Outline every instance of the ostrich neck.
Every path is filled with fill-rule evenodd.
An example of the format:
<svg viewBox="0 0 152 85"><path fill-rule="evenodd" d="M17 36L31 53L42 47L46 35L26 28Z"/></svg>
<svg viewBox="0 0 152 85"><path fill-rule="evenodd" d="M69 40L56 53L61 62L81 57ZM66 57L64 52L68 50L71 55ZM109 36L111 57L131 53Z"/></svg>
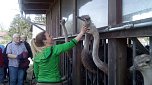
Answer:
<svg viewBox="0 0 152 85"><path fill-rule="evenodd" d="M89 50L89 45L90 39L88 38L90 38L89 34L85 34L84 47L85 50Z"/></svg>
<svg viewBox="0 0 152 85"><path fill-rule="evenodd" d="M141 72L144 78L144 85L152 85L152 68L148 68L150 69L146 69L142 71Z"/></svg>
<svg viewBox="0 0 152 85"><path fill-rule="evenodd" d="M96 28L97 27L93 27L93 25L91 31L92 31L91 35L92 34L94 38L93 45L93 51L92 52L93 60L96 66L105 73L108 74L108 66L102 61L100 59L98 55L98 52L99 48L98 50L99 46L99 34Z"/></svg>
<svg viewBox="0 0 152 85"><path fill-rule="evenodd" d="M62 23L62 28L65 39L65 42L68 42L68 37L67 30L64 23L64 26Z"/></svg>
<svg viewBox="0 0 152 85"><path fill-rule="evenodd" d="M99 44L99 33L97 31L93 33L94 40L93 43L93 56L97 56L98 56L98 52ZM95 57L97 58L99 57Z"/></svg>

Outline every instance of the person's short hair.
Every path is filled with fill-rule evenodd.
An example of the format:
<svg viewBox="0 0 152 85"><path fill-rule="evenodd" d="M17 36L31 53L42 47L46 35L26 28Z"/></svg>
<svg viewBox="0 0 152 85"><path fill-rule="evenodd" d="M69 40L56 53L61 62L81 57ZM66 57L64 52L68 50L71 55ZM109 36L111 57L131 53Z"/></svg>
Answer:
<svg viewBox="0 0 152 85"><path fill-rule="evenodd" d="M22 37L27 38L27 36L25 35L21 35L21 39Z"/></svg>
<svg viewBox="0 0 152 85"><path fill-rule="evenodd" d="M18 37L20 37L20 34L16 33L14 35L13 33L13 38Z"/></svg>
<svg viewBox="0 0 152 85"><path fill-rule="evenodd" d="M26 35L22 35L20 36L22 40L22 38L25 39L25 42L27 40L27 36Z"/></svg>
<svg viewBox="0 0 152 85"><path fill-rule="evenodd" d="M35 41L35 45L38 47L43 47L44 46L44 42L42 41L46 40L45 31L41 32L36 36Z"/></svg>

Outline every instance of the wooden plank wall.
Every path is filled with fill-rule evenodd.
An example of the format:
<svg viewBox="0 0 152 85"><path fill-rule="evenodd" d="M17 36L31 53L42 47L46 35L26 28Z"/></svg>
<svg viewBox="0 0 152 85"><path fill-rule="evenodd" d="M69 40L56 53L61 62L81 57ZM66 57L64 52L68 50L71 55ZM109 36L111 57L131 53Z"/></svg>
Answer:
<svg viewBox="0 0 152 85"><path fill-rule="evenodd" d="M46 28L49 33L54 37L58 37L61 35L60 22L59 24L60 16L59 6L60 7L59 5L61 4L57 1L51 8L48 12L47 15L47 28Z"/></svg>

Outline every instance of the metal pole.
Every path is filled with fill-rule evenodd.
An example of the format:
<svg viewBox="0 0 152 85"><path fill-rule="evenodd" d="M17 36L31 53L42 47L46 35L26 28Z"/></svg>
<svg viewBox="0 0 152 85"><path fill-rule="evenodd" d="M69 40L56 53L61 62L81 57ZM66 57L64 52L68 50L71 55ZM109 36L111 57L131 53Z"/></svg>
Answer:
<svg viewBox="0 0 152 85"><path fill-rule="evenodd" d="M134 59L136 55L136 42L133 42L133 60L132 60L134 63ZM136 73L134 69L133 71L133 85L136 85L136 79L135 81L136 77ZM133 37L132 39L134 39Z"/></svg>
<svg viewBox="0 0 152 85"><path fill-rule="evenodd" d="M32 22L26 19L26 18L22 16L20 17L29 23L35 26L40 29L40 30L45 31L44 29Z"/></svg>

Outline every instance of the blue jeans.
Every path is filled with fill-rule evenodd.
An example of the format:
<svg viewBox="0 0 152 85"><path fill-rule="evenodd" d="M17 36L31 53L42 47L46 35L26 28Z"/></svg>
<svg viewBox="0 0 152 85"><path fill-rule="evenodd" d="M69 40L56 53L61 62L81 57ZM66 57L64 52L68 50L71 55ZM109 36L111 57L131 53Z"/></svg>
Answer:
<svg viewBox="0 0 152 85"><path fill-rule="evenodd" d="M0 67L0 83L1 85L4 81L4 67Z"/></svg>
<svg viewBox="0 0 152 85"><path fill-rule="evenodd" d="M23 85L24 77L25 70L23 69L21 69L17 67L9 66L9 72L10 80L10 84L8 85Z"/></svg>

